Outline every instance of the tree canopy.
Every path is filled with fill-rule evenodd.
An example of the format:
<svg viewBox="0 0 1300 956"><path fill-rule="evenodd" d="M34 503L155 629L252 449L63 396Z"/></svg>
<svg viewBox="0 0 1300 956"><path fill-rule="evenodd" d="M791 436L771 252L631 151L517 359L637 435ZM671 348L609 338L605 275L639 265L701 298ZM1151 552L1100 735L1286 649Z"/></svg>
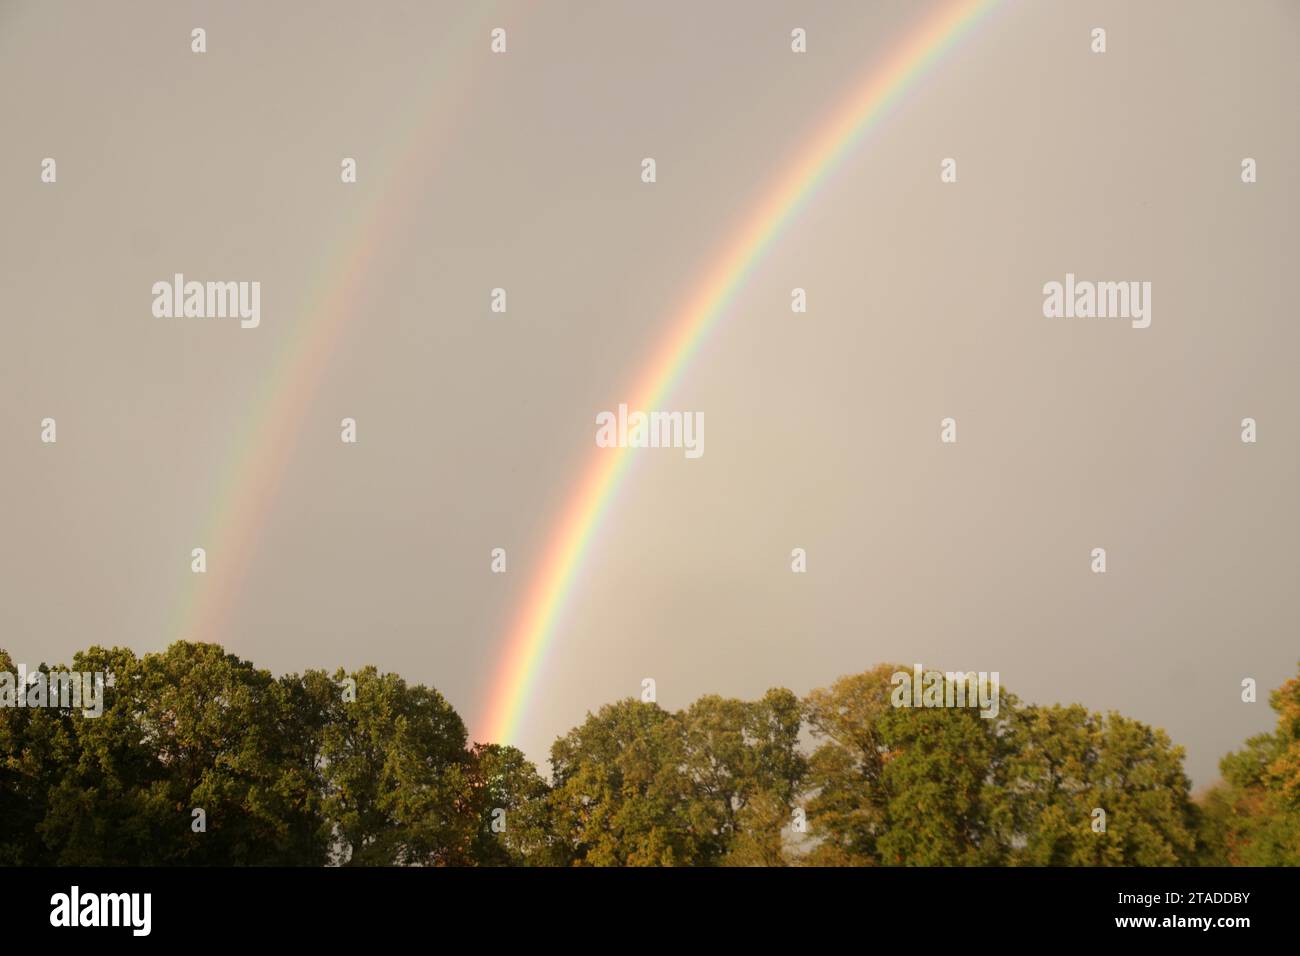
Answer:
<svg viewBox="0 0 1300 956"><path fill-rule="evenodd" d="M1242 750L1225 756L1219 766L1225 782L1212 789L1202 801L1200 853L1204 862L1231 865L1260 866L1297 865L1300 861L1300 677L1293 678L1271 694L1270 705L1278 715L1276 730L1250 738Z"/></svg>
<svg viewBox="0 0 1300 956"><path fill-rule="evenodd" d="M68 670L106 675L100 715L65 706L0 706L0 865L82 865L771 866L1014 865L1049 866L1290 865L1300 861L1300 677L1271 695L1279 724L1221 762L1224 782L1194 802L1178 748L1163 731L1117 713L1097 714L1080 705L1029 705L995 687L996 707L952 706L954 675L940 676L928 706L909 706L896 687L905 668L886 665L840 679L803 697L776 687L754 701L705 695L677 712L631 698L604 705L551 745L549 780L516 747L469 741L464 722L439 691L375 669L274 675L211 644L181 643L142 657L125 648L90 647L64 668L40 665L42 675ZM0 673L13 673L13 659L0 649Z"/></svg>

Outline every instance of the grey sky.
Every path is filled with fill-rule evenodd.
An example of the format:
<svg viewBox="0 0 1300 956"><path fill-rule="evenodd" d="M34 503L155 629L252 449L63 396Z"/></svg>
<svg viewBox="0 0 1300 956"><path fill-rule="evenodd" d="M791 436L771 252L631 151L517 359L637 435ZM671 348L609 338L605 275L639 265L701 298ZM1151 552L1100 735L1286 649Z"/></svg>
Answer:
<svg viewBox="0 0 1300 956"><path fill-rule="evenodd" d="M90 643L162 649L195 590L240 575L217 637L230 650L276 671L370 663L438 687L475 728L510 627L573 485L594 459L594 415L618 408L696 282L773 179L841 99L934 6L927 3L746 3L0 3L0 441L0 642L20 661L63 660ZM1265 694L1296 671L1299 392L1293 274L1300 243L1297 179L1300 7L1288 2L1008 3L927 76L830 179L759 264L667 403L706 416L707 454L642 451L578 581L519 742L540 763L552 738L650 675L669 708L708 692L751 697L776 684L801 692L884 661L989 671L1022 698L1119 710L1169 730L1198 785L1212 780L1219 756L1274 722ZM262 324L152 317L150 285L179 271L194 279L261 281ZM1065 277L1153 282L1153 324L1043 317L1041 287ZM285 454L269 486L236 482L232 522L265 500L266 513L244 553L209 553L209 573L196 582L189 561L223 502L225 473L249 474L246 432ZM276 371L306 343L327 344L311 391ZM301 427L268 436L273 408L301 400ZM509 573L489 574L489 551L508 548ZM491 27L508 29L509 53L489 53ZM958 444L938 443L942 417L958 419ZM342 157L358 159L359 183L339 183ZM790 548L807 548L809 573L790 573ZM1260 703L1239 702L1242 677L1259 681ZM508 314L489 313L489 291L508 289ZM658 183L639 182L641 157L657 158ZM1108 574L1089 572L1091 548L1107 548ZM357 445L338 441L343 416L358 420ZM957 158L958 183L940 184L939 161ZM789 52L793 26L808 30L809 53ZM1089 52L1092 27L1108 29L1108 53ZM794 286L808 289L808 314L789 312ZM43 417L58 419L57 445L38 440ZM1238 440L1244 416L1259 421L1258 444ZM190 53L192 27L207 28L208 53ZM1245 156L1258 159L1259 182L1239 181ZM58 183L39 182L45 156L57 159ZM340 335L313 335L338 307ZM354 299L326 295L354 281Z"/></svg>

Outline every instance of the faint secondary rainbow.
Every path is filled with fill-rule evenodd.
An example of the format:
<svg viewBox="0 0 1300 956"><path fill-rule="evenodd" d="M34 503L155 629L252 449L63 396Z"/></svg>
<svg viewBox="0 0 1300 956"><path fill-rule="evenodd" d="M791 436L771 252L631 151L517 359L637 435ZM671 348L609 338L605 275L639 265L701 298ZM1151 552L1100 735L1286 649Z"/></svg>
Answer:
<svg viewBox="0 0 1300 956"><path fill-rule="evenodd" d="M711 329L779 235L842 161L926 72L951 49L1000 0L956 0L941 7L923 21L866 76L764 194L697 285L628 398L629 409L655 410L677 383ZM539 672L592 540L628 469L632 456L627 449L599 450L563 513L505 647L490 692L484 724L485 740L506 745L516 740L519 725L530 704Z"/></svg>
<svg viewBox="0 0 1300 956"><path fill-rule="evenodd" d="M186 574L188 580L174 609L170 633L177 639L237 644L236 636L224 632L225 620L248 574L260 532L264 526L324 375L362 309L361 296L378 250L401 235L402 220L414 203L410 193L433 175L439 154L470 98L461 94L453 111L431 114L426 122L413 124L386 162L358 151L358 186L337 185L338 189L368 190L373 198L358 209L360 228L344 229L317 271L321 281L308 289L296 323L280 345L270 371L251 400L240 432L230 437L224 473L217 479L212 506L197 542L206 549L210 569L205 576ZM440 88L462 89L472 74L465 61L474 54L489 56L488 18L499 5L482 2L450 25L431 55Z"/></svg>

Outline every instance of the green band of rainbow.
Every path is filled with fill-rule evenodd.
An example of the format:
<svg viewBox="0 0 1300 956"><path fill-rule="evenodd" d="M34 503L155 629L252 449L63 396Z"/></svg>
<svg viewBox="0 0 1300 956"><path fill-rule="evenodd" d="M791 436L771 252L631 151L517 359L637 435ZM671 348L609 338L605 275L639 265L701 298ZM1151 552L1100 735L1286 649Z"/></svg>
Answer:
<svg viewBox="0 0 1300 956"><path fill-rule="evenodd" d="M655 410L672 390L714 325L783 229L829 175L920 78L999 2L995 0L956 0L937 9L880 63L841 105L761 199L699 283L629 397L629 409ZM627 449L600 449L564 512L502 654L482 723L486 741L507 744L517 739L518 727L530 704L541 667L591 541L627 472L632 455Z"/></svg>

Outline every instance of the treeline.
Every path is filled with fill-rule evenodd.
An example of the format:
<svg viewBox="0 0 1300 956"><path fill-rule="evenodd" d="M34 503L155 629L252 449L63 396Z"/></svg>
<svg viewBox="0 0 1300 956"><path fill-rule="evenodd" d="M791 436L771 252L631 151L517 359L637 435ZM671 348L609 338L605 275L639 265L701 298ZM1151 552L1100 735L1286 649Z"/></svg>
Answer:
<svg viewBox="0 0 1300 956"><path fill-rule="evenodd" d="M75 655L71 670L112 674L98 718L74 709L0 706L0 865L74 865L1285 865L1300 862L1300 680L1291 680L1271 696L1280 723L1221 761L1225 782L1194 802L1181 751L1163 732L1116 713L1099 715L1077 705L1026 705L1002 690L996 717L981 717L977 708L909 708L892 706L894 665L843 678L802 698L777 688L753 702L706 695L678 713L630 699L606 705L552 745L549 781L515 747L469 743L463 721L437 691L373 669L274 676L214 645L177 643L158 655L95 647ZM11 657L0 649L0 672L15 672Z"/></svg>

